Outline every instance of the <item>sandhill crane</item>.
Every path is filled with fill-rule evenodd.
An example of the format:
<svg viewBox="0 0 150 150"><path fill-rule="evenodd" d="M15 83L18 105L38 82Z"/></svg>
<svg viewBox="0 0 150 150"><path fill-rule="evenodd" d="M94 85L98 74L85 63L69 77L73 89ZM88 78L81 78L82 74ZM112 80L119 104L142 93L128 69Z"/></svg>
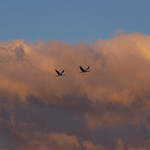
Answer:
<svg viewBox="0 0 150 150"><path fill-rule="evenodd" d="M89 69L90 67L88 65L87 69L83 69L82 66L79 66L79 67L81 71L80 73L83 73L90 72Z"/></svg>
<svg viewBox="0 0 150 150"><path fill-rule="evenodd" d="M62 76L66 74L62 74L64 73L64 69L61 73L59 71L55 69L55 70L58 75L58 76Z"/></svg>

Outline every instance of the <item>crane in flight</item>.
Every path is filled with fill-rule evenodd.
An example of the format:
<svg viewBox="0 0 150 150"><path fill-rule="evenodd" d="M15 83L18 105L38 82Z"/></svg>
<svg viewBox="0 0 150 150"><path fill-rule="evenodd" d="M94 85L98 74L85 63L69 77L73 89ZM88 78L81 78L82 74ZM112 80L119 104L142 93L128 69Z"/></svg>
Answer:
<svg viewBox="0 0 150 150"><path fill-rule="evenodd" d="M82 66L79 66L79 67L81 71L80 73L82 73L91 72L89 70L90 66L89 66L85 69L82 68Z"/></svg>
<svg viewBox="0 0 150 150"><path fill-rule="evenodd" d="M64 73L64 69L61 73L59 71L55 69L56 72L58 76L63 76L66 75L62 73Z"/></svg>

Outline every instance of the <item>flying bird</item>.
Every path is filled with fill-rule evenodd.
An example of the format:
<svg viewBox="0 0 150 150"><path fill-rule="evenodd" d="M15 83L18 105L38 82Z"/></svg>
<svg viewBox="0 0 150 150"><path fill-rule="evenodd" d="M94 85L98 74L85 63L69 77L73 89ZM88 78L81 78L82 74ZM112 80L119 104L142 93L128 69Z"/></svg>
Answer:
<svg viewBox="0 0 150 150"><path fill-rule="evenodd" d="M64 73L64 69L61 73L59 71L55 69L55 70L58 75L58 76L62 76L66 74L62 74Z"/></svg>
<svg viewBox="0 0 150 150"><path fill-rule="evenodd" d="M79 66L79 67L81 71L80 73L82 73L91 72L89 70L90 66L87 67L87 69L83 69L82 66Z"/></svg>

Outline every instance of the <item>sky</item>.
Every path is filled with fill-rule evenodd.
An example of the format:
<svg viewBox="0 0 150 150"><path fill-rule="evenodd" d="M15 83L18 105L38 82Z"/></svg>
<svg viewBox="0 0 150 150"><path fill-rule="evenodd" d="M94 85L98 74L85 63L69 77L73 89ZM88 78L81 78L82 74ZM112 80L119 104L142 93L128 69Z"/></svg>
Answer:
<svg viewBox="0 0 150 150"><path fill-rule="evenodd" d="M69 43L78 43L84 41L92 42L99 38L107 39L118 30L120 29L129 33L134 32L138 32L146 34L150 34L149 28L150 24L149 17L150 12L149 8L150 2L147 0L125 0L127 1L119 0L112 0L114 1L106 0L92 0L94 1L86 0L78 0L74 1L68 0L42 0L44 1L38 0L12 0L14 1L6 0L1 0L0 5L0 15L1 21L0 26L1 28L0 41L9 41L15 39L22 39L31 41L35 42L38 40L45 40L43 41L52 40L58 40L63 41Z"/></svg>
<svg viewBox="0 0 150 150"><path fill-rule="evenodd" d="M149 2L145 0L127 1L116 0L112 1L104 1L100 0L88 1L71 1L67 0L59 1L38 0L22 1L16 0L12 1L8 0L2 0L0 3L0 26L1 30L0 35L0 150L86 150L150 150L150 144L150 68L150 52L149 9ZM90 65L90 72L84 73L80 73L79 65L86 69ZM59 71L64 70L65 76L58 77L55 68Z"/></svg>

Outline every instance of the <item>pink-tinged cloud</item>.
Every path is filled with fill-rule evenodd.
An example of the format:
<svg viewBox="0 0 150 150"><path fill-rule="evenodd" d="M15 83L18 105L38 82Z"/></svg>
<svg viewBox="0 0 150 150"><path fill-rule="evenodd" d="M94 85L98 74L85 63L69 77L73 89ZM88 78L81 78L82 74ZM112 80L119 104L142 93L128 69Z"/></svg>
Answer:
<svg viewBox="0 0 150 150"><path fill-rule="evenodd" d="M85 141L84 140L83 145L86 150L94 150L92 149L97 150L106 150L106 149L103 145L97 144L92 143L94 142L89 141Z"/></svg>
<svg viewBox="0 0 150 150"><path fill-rule="evenodd" d="M109 150L144 150L150 148L148 142L150 138L149 134L150 124L150 68L150 36L137 33L130 34L122 33L117 33L117 35L107 40L100 39L92 43L81 43L77 45L72 45L57 41L46 41L48 42L39 41L35 44L31 42L26 42L22 40L15 40L8 42L0 42L0 144L8 149L25 150L23 149L52 150L65 150L69 149L84 150L98 149ZM90 72L86 73L80 73L79 65L81 65L85 68L90 65ZM58 78L55 69L60 71L64 69L66 75Z"/></svg>
<svg viewBox="0 0 150 150"><path fill-rule="evenodd" d="M128 148L128 150L149 150L146 148L135 148L132 147Z"/></svg>
<svg viewBox="0 0 150 150"><path fill-rule="evenodd" d="M72 136L65 134L51 133L53 134L46 134L44 135L40 134L38 135L37 133L37 137L34 138L36 139L32 139L32 140L28 142L27 147L25 149L30 149L28 150L33 149L42 150L49 150L47 149L54 150L60 150L58 149L67 150L71 150L69 149L76 150L80 150L80 145L76 136ZM23 146L21 149L24 149Z"/></svg>
<svg viewBox="0 0 150 150"><path fill-rule="evenodd" d="M58 103L57 100L52 100L53 96L60 99L65 96L74 94L78 96L83 96L88 97L88 100L92 103L111 103L116 102L125 105L130 105L139 99L142 99L145 104L149 105L149 74L150 54L149 50L150 46L149 43L150 37L136 33L134 34L121 34L109 40L105 41L101 39L92 44L82 43L78 45L71 45L59 42L52 41L44 42L40 41L36 44L25 42L20 40L4 43L0 42L0 57L1 61L0 63L1 71L0 75L1 79L1 90L7 98L9 96L16 99L17 95L23 101L27 100L29 96L34 96L46 103ZM79 65L84 67L91 66L91 72L87 74L80 74ZM56 78L55 69L61 70L65 69L66 77L62 78Z"/></svg>
<svg viewBox="0 0 150 150"><path fill-rule="evenodd" d="M117 138L116 141L117 143L116 150L125 150L125 147L123 142L121 138Z"/></svg>

